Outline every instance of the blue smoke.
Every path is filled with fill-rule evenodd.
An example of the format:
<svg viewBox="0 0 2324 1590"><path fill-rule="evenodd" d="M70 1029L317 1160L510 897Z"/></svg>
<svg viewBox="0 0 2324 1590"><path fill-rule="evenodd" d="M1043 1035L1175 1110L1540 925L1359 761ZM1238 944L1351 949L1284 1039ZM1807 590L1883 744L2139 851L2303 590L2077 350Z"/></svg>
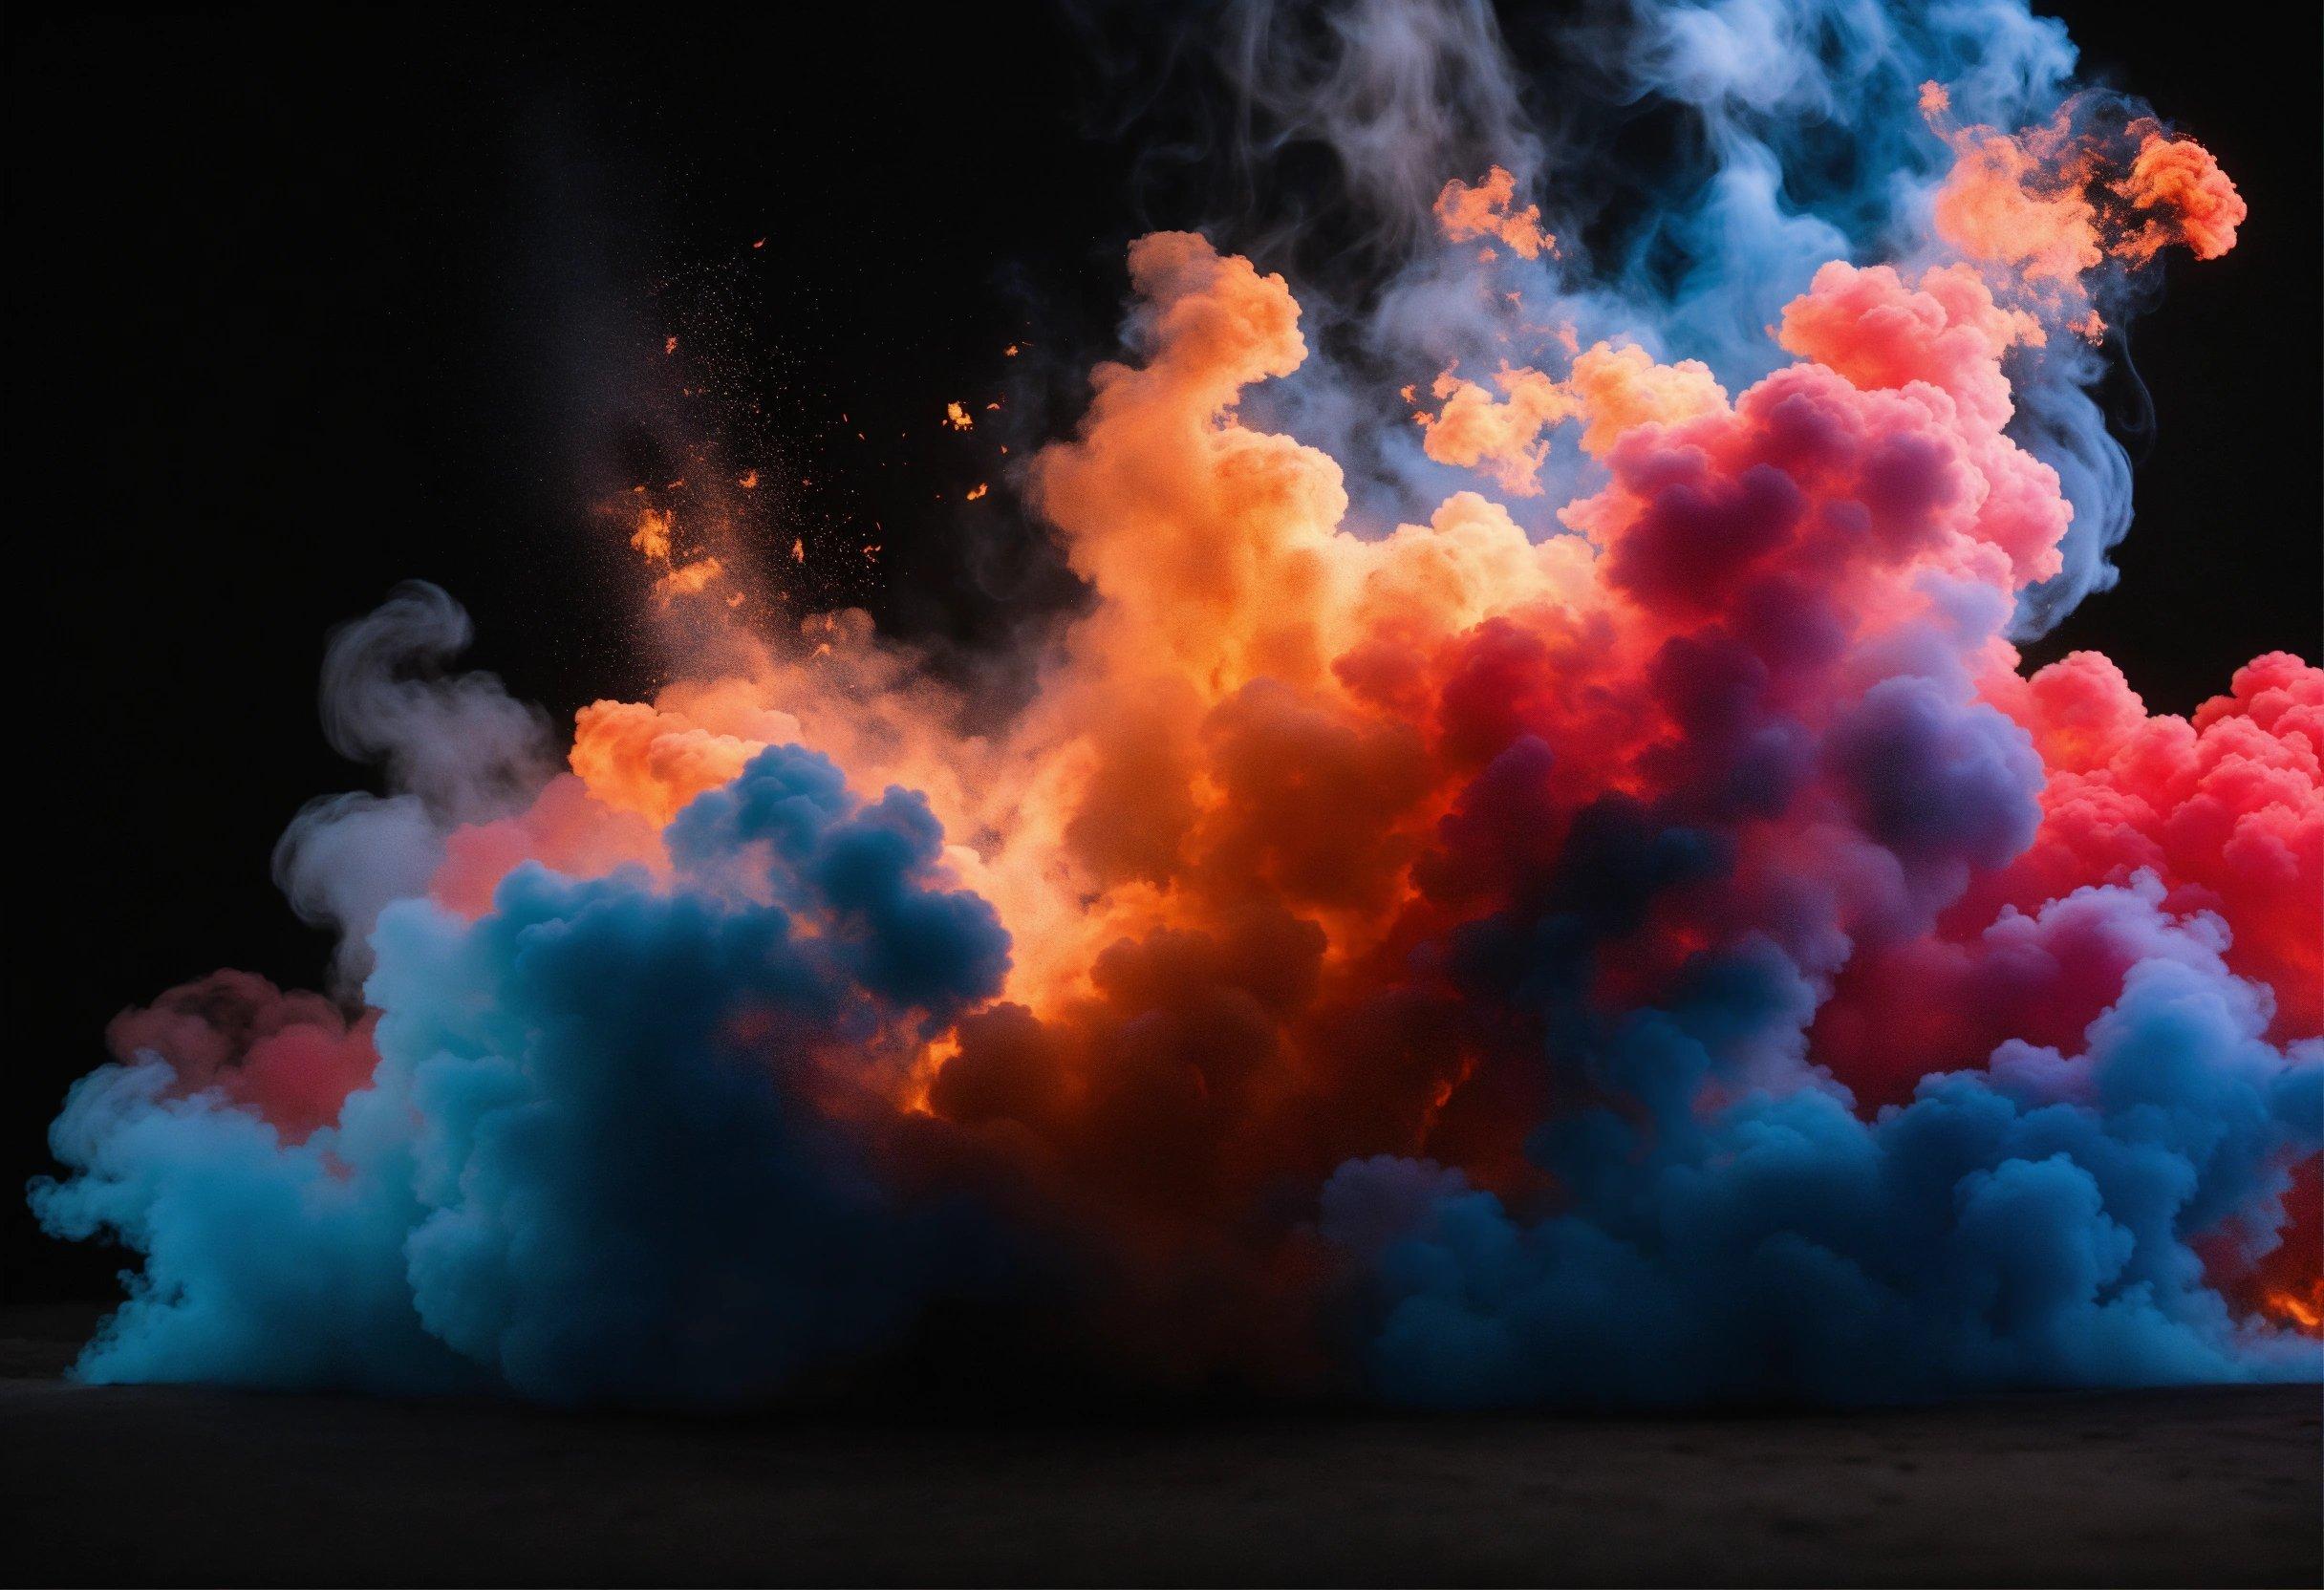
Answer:
<svg viewBox="0 0 2324 1590"><path fill-rule="evenodd" d="M1006 1256L998 1235L974 1208L893 1195L860 1144L801 1100L805 1088L844 1089L882 1064L886 1035L943 1025L1000 987L1008 941L989 905L938 881L939 829L919 796L897 790L859 805L825 758L789 746L763 752L731 785L698 799L670 829L682 888L659 891L636 873L577 883L528 865L503 882L490 914L471 923L418 899L380 913L366 998L382 1011L375 1085L351 1097L338 1125L295 1145L213 1096L176 1097L161 1062L104 1067L76 1085L52 1133L54 1151L76 1173L33 1192L46 1229L75 1238L109 1230L146 1258L130 1299L78 1365L91 1381L188 1380L400 1391L502 1387L545 1400L726 1401L773 1389L818 1364L857 1358L893 1340L932 1296L975 1285Z"/></svg>
<svg viewBox="0 0 2324 1590"><path fill-rule="evenodd" d="M1221 224L1227 240L1292 274L1303 306L1323 333L1321 354L1288 382L1245 400L1251 417L1321 444L1350 466L1358 519L1382 526L1417 519L1469 478L1426 459L1406 414L1386 422L1367 394L1454 365L1482 377L1503 361L1557 363L1544 328L1569 323L1582 341L1636 342L1662 359L1699 358L1734 393L1787 361L1767 332L1822 264L1836 259L1916 267L1947 258L1929 231L1930 200L1953 158L1918 109L1924 81L1947 84L1957 120L2013 129L2048 119L2074 90L2077 52L2062 24L2015 0L1888 4L1866 0L1611 0L1542 20L1554 75L1535 82L1483 0L1352 0L1311 28L1302 7L1249 0L1232 7L1220 62L1242 109L1227 152L1237 170L1267 170L1291 147L1327 150L1342 191L1327 213L1396 265L1380 279L1339 281L1328 259L1300 269L1299 238L1267 222ZM2074 513L2058 575L2023 593L2012 628L2017 639L2038 637L2119 577L2107 556L2132 524L2130 462L2093 395L2111 360L2057 328L2040 355L2013 362L2017 441L2058 471ZM1524 296L1521 312L1476 288L1470 247L1445 248L1428 210L1447 175L1474 178L1495 162L1511 170L1560 242L1560 257L1495 267ZM1553 447L1537 512L1515 505L1536 534L1556 534L1555 506L1597 487L1603 477L1569 444ZM2112 321L2150 294L2114 279L2095 283ZM1646 124L1662 129L1650 158L1619 152L1620 131ZM2125 121L2145 107L2115 96Z"/></svg>
<svg viewBox="0 0 2324 1590"><path fill-rule="evenodd" d="M1814 998L1790 960L1767 945L1703 957L1678 998L1583 1037L1570 1019L1560 1029L1604 1105L1560 1119L1540 1133L1535 1152L1562 1191L1557 1213L1530 1220L1435 1164L1383 1156L1344 1165L1323 1191L1321 1231L1362 1263L1370 1313L1361 1352L1371 1383L1387 1398L1424 1406L1685 1404L1715 1399L1895 1400L1977 1389L2317 1377L2324 1351L2232 1318L2188 1243L2243 1210L2277 1209L2289 1161L2324 1138L2324 1043L2267 1044L2267 999L2218 962L2215 934L2161 916L2152 891L2088 891L2081 903L2142 918L2173 950L2133 969L2120 1001L2092 1024L2080 1055L2006 1044L1987 1069L1925 1078L1911 1102L1862 1120L1837 1085L1800 1075L1787 1090L1752 1085L1753 1056L1798 1044Z"/></svg>

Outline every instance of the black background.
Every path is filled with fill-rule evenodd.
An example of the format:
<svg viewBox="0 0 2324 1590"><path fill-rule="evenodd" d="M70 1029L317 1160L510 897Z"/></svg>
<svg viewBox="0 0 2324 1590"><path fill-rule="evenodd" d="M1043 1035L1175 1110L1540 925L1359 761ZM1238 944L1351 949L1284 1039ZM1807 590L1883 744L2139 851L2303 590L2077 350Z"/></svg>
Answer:
<svg viewBox="0 0 2324 1590"><path fill-rule="evenodd" d="M904 630L975 630L979 613L1055 594L1042 559L978 575L988 600L955 612L917 594L958 585L957 492L992 462L932 434L942 399L1013 386L1021 442L1069 411L1070 373L1104 337L1121 290L1120 245L1143 224L1200 221L1142 201L1137 145L1097 130L1119 123L1121 82L1093 66L1086 36L1046 6L862 7L726 14L671 5L620 11L401 9L356 11L11 9L7 32L9 639L16 863L9 906L0 1298L96 1292L114 1261L39 1240L13 1187L47 1164L42 1132L68 1082L102 1060L101 1027L118 1009L222 964L312 985L328 946L290 915L268 876L272 843L306 797L361 784L316 729L313 687L325 633L412 575L446 585L478 620L474 658L563 721L584 700L651 689L656 659L635 641L633 579L590 506L621 473L653 465L657 416L685 426L684 370L721 392L711 429L742 427L770 466L769 528L839 547L868 519L890 549L880 573L839 561L818 569L822 596L865 602ZM2319 582L2317 27L2273 6L2180 8L2163 21L2118 3L2060 6L2091 69L2141 93L2216 152L2252 205L2236 252L2201 269L2174 260L2165 302L2131 333L2155 407L2119 591L2092 600L2033 655L2101 647L2159 708L2188 709L2262 649L2317 653ZM656 366L666 334L721 359ZM856 427L897 442L850 450Z"/></svg>

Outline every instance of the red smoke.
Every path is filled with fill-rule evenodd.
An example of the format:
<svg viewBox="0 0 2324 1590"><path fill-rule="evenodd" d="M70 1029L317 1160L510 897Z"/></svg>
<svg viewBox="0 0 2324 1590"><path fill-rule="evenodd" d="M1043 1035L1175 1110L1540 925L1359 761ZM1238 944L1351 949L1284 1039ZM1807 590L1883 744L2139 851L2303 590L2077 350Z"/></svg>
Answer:
<svg viewBox="0 0 2324 1590"><path fill-rule="evenodd" d="M148 1007L125 1012L107 1025L107 1046L123 1062L146 1052L166 1060L186 1092L211 1090L269 1122L286 1140L296 1141L336 1121L347 1094L368 1083L377 1058L371 1039L377 1013L366 1012L352 1023L333 1001L312 993L280 990L261 977L224 969L169 991Z"/></svg>

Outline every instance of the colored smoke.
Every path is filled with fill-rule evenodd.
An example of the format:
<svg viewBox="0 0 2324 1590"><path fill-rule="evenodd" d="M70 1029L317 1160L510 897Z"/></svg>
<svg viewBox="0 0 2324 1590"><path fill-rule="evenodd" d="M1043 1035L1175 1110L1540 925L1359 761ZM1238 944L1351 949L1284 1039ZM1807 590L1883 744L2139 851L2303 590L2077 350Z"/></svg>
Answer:
<svg viewBox="0 0 2324 1590"><path fill-rule="evenodd" d="M1095 367L1082 421L1014 474L1087 597L1031 641L1029 697L1001 712L848 611L762 634L729 598L741 553L654 505L629 526L654 614L702 664L649 699L585 707L561 765L546 722L486 677L447 674L468 626L444 593L417 584L334 639L324 688L332 741L389 784L302 812L276 857L293 905L340 931L348 1005L223 971L121 1018L52 1133L69 1176L32 1191L50 1231L118 1236L143 1260L82 1375L706 1405L779 1394L925 1351L969 1311L969 1353L1010 1337L1137 1383L1349 1392L1430 1406L1904 1398L1983 1389L2318 1376L2317 1161L2324 1140L2324 672L2282 653L2255 659L2189 718L2151 714L2112 661L2082 652L2027 675L2014 646L2110 582L2130 476L2088 390L2168 260L2231 248L2244 205L2216 161L2136 105L2074 92L2064 32L2009 0L1895 10L1795 0L1638 7L1568 37L1601 92L1686 118L1702 153L1626 236L1592 227L1581 135L1539 132L1487 7L1374 0L1311 27L1252 4L1224 32L1246 165L1302 142L1331 151L1367 273L1298 294L1252 239L1159 230L1130 246L1125 350Z"/></svg>

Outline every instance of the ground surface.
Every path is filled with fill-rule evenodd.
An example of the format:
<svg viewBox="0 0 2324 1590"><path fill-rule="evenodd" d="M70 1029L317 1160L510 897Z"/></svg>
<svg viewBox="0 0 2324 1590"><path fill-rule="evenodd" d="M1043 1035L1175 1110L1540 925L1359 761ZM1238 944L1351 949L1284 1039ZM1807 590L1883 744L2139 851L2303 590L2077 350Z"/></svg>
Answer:
<svg viewBox="0 0 2324 1590"><path fill-rule="evenodd" d="M2318 1584L2323 1459L2315 1386L2014 1399L1871 1415L1614 1420L1258 1415L1005 1423L829 1417L676 1420L552 1414L508 1407L71 1385L58 1377L90 1317L86 1311L0 1310L0 1495L8 1498L1 1577L22 1583L893 1583Z"/></svg>

